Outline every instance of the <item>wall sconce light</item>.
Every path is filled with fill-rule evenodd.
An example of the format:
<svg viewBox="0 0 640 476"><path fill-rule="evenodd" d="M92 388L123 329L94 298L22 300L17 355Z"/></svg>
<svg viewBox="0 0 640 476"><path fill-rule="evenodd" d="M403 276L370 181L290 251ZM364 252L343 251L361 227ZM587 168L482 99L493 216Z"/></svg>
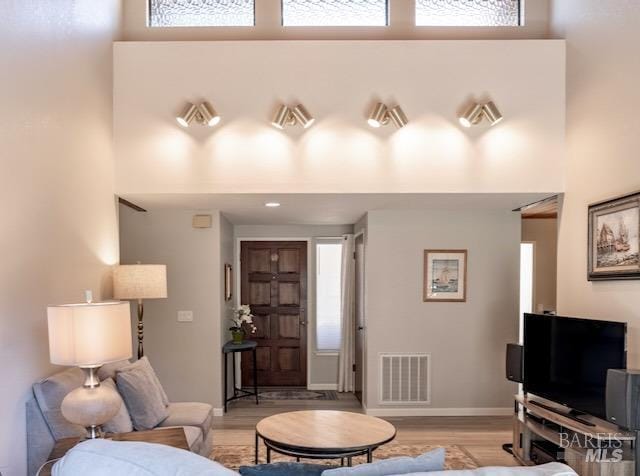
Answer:
<svg viewBox="0 0 640 476"><path fill-rule="evenodd" d="M388 124L390 120L395 124L397 128L403 128L409 121L406 115L400 106L397 105L390 109L383 103L379 102L372 108L367 120L368 124L372 127L377 128Z"/></svg>
<svg viewBox="0 0 640 476"><path fill-rule="evenodd" d="M176 117L177 122L183 127L189 127L194 120L200 124L212 127L216 125L220 122L221 118L212 106L207 102L203 102L198 105L188 103L182 114Z"/></svg>
<svg viewBox="0 0 640 476"><path fill-rule="evenodd" d="M307 110L302 104L298 104L293 108L292 113L298 123L305 129L309 127L313 124L315 120Z"/></svg>
<svg viewBox="0 0 640 476"><path fill-rule="evenodd" d="M284 129L285 126L299 124L305 129L311 126L315 121L315 119L302 104L297 104L295 107L291 108L283 104L281 104L274 115L271 124L278 129Z"/></svg>
<svg viewBox="0 0 640 476"><path fill-rule="evenodd" d="M504 119L502 114L497 107L494 102L490 101L484 105L483 110L485 118L490 122L491 126L495 125Z"/></svg>
<svg viewBox="0 0 640 476"><path fill-rule="evenodd" d="M213 127L219 123L221 119L219 115L211 105L206 102L204 102L199 105L198 109L199 115L201 116L203 124L204 122L208 127Z"/></svg>
<svg viewBox="0 0 640 476"><path fill-rule="evenodd" d="M462 126L468 128L481 122L483 118L486 118L489 123L492 126L500 122L503 118L501 113L493 101L488 101L486 104L476 103L471 104L459 117L459 121Z"/></svg>
<svg viewBox="0 0 640 476"><path fill-rule="evenodd" d="M184 110L180 115L176 117L177 122L183 127L188 127L195 117L197 113L197 106L191 103L188 103Z"/></svg>
<svg viewBox="0 0 640 476"><path fill-rule="evenodd" d="M397 128L401 128L405 126L409 122L407 117L402 109L398 104L389 110L388 114L392 121L396 126Z"/></svg>

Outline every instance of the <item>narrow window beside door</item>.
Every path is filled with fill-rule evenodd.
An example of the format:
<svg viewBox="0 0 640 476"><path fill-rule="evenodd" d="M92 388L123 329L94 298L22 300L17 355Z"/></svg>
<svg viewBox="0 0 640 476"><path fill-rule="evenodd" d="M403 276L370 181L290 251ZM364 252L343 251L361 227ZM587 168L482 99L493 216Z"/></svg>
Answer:
<svg viewBox="0 0 640 476"><path fill-rule="evenodd" d="M340 311L341 289L341 265L342 245L340 240L323 240L316 243L316 347L318 352L336 352L340 349L341 337L341 320Z"/></svg>

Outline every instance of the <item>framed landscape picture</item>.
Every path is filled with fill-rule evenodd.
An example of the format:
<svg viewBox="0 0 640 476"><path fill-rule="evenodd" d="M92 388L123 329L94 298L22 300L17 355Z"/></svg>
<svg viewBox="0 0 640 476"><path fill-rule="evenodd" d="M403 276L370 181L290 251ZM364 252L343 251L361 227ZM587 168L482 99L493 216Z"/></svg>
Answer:
<svg viewBox="0 0 640 476"><path fill-rule="evenodd" d="M423 302L466 302L467 250L424 250Z"/></svg>
<svg viewBox="0 0 640 476"><path fill-rule="evenodd" d="M640 192L590 205L588 209L588 280L640 279L640 260L639 256L640 240Z"/></svg>

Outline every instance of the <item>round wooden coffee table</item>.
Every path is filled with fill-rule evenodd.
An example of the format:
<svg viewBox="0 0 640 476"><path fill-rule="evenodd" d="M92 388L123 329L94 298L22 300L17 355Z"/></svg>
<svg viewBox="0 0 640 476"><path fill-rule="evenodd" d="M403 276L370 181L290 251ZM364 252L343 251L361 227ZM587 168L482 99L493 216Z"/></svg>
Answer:
<svg viewBox="0 0 640 476"><path fill-rule="evenodd" d="M367 455L367 462L372 462L372 452L380 446L393 440L396 434L395 427L382 419L362 414L339 411L317 410L315 411L300 411L277 414L263 419L256 425L255 448L255 463L258 464L258 447L260 437L266 446L267 463L271 463L271 451L298 458L321 459L340 459L343 466L345 457L350 467L352 456Z"/></svg>

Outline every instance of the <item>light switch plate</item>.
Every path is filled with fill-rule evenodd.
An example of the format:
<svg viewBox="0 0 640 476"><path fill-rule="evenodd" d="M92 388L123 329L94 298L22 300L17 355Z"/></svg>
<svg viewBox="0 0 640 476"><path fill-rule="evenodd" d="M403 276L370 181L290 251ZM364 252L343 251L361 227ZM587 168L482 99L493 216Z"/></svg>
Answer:
<svg viewBox="0 0 640 476"><path fill-rule="evenodd" d="M192 322L193 320L193 311L178 311L177 316L178 323L179 322Z"/></svg>

